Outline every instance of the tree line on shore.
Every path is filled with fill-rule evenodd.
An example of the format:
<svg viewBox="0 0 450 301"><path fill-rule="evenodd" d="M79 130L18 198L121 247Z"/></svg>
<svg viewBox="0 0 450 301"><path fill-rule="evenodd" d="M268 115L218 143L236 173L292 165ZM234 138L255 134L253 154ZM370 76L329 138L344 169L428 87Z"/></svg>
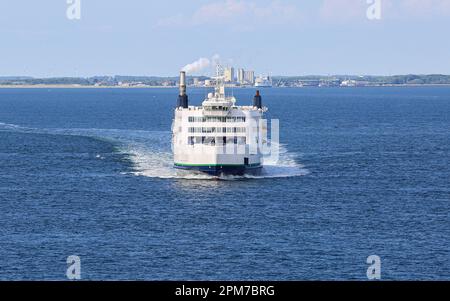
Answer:
<svg viewBox="0 0 450 301"><path fill-rule="evenodd" d="M128 85L165 86L176 86L179 77L136 76L96 76L94 77L59 77L45 78L23 77L0 77L0 85L69 85L92 86L109 86ZM338 83L348 80L363 82L369 85L446 85L450 84L450 75L430 74L432 75L417 75L411 74L409 75L377 76L367 75L369 76L342 75L326 76L276 76L272 77L275 86L281 82L286 86L300 82L316 81L325 83L330 82ZM204 76L198 76L198 80L204 80L209 78ZM188 77L188 83L192 83L195 77Z"/></svg>

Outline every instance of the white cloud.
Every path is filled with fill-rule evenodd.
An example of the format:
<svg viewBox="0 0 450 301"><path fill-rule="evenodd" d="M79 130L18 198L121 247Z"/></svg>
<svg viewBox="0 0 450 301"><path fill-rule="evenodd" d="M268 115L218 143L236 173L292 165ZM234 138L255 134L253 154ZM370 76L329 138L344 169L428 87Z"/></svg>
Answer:
<svg viewBox="0 0 450 301"><path fill-rule="evenodd" d="M367 10L371 4L366 0L319 0L316 5L304 4L311 0L299 0L295 2L284 0L216 0L195 9L191 14L178 14L159 20L156 25L162 27L222 26L229 29L241 31L252 31L259 28L278 26L286 26L293 27L306 24L306 18L313 23L315 21L329 23L362 22L367 21ZM419 20L424 18L443 17L450 17L450 0L381 0L382 8L382 20L390 20L412 18Z"/></svg>
<svg viewBox="0 0 450 301"><path fill-rule="evenodd" d="M284 24L294 25L299 23L302 19L300 12L296 6L285 3L280 0L274 0L268 3L262 3L262 1L228 0L222 0L206 4L200 7L193 13L189 15L177 15L159 20L157 24L159 26L168 27L172 26L177 27L182 25L187 26L225 25L229 26L233 29L244 30L251 30L260 27Z"/></svg>
<svg viewBox="0 0 450 301"><path fill-rule="evenodd" d="M225 1L217 2L205 5L199 8L194 14L192 18L195 24L213 23L220 22L227 22L245 14L249 13L251 9L251 4L242 1L234 0L227 0Z"/></svg>
<svg viewBox="0 0 450 301"><path fill-rule="evenodd" d="M450 15L450 0L381 0L382 10L382 19L425 18L439 16L446 16ZM337 22L358 21L366 20L366 12L370 4L367 0L322 0L319 14L322 21L327 21Z"/></svg>

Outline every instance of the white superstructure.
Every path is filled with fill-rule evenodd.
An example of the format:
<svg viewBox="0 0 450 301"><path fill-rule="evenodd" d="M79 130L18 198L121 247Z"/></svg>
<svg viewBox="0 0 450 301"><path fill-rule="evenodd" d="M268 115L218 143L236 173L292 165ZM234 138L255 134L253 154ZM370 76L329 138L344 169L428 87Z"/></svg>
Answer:
<svg viewBox="0 0 450 301"><path fill-rule="evenodd" d="M264 142L262 137L266 137L266 127L262 121L263 114L266 110L262 105L261 97L258 90L251 106L237 106L235 97L225 95L225 87L223 74L219 65L216 73L214 92L208 94L201 106L189 106L186 92L185 73L181 71L180 82L180 94L173 124L173 141L174 163L176 168L198 171L216 175L223 173L237 174L254 173L261 170L263 162L261 147Z"/></svg>

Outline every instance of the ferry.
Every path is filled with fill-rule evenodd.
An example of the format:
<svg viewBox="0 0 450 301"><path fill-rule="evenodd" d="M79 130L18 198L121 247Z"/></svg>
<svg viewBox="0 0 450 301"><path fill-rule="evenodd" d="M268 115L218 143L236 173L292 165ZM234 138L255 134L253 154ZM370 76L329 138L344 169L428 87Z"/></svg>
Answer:
<svg viewBox="0 0 450 301"><path fill-rule="evenodd" d="M256 175L261 173L263 166L262 146L268 142L262 137L267 137L267 126L262 117L267 110L262 104L262 98L258 90L254 97L252 106L237 106L235 96L226 95L225 77L223 75L223 68L218 65L216 69L216 75L213 79L215 84L214 92L209 93L200 106L189 106L189 101L186 89L186 75L185 71L180 72L179 92L172 128L173 135L172 139L174 162L175 169L198 173L205 173L213 176L230 175Z"/></svg>
<svg viewBox="0 0 450 301"><path fill-rule="evenodd" d="M271 88L273 85L271 77L268 76L266 77L259 76L255 81L255 87L264 88Z"/></svg>

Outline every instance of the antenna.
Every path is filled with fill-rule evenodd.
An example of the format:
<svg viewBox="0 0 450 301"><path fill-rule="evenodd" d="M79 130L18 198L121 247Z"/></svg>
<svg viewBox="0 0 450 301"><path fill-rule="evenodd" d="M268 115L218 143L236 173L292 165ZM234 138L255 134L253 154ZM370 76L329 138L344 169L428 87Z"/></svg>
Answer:
<svg viewBox="0 0 450 301"><path fill-rule="evenodd" d="M217 64L216 67L215 87L215 91L216 97L225 97L225 86L223 74L223 67L219 64Z"/></svg>

